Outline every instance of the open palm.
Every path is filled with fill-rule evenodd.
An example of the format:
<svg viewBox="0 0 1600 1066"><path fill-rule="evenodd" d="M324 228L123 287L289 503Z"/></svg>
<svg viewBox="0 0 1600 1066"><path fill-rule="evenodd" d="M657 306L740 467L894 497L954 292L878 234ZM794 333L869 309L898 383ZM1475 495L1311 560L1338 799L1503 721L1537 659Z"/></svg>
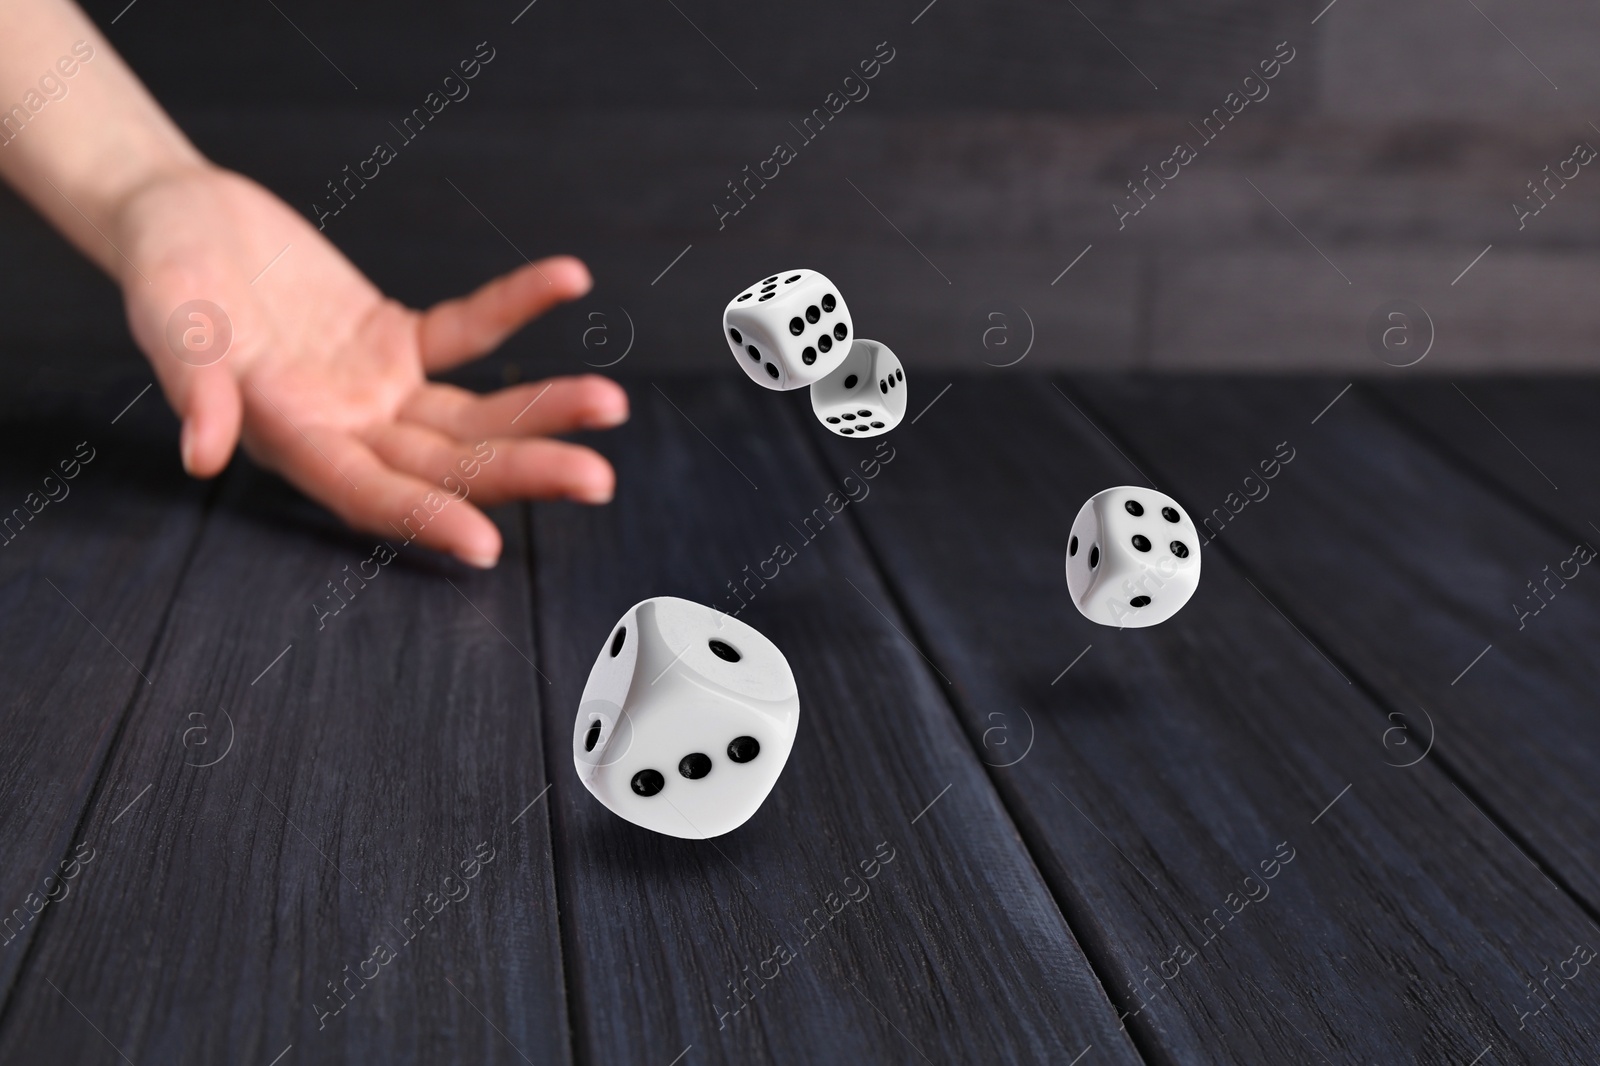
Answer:
<svg viewBox="0 0 1600 1066"><path fill-rule="evenodd" d="M469 295L419 312L387 298L301 216L265 189L236 174L206 166L153 184L132 195L119 212L113 238L122 255L120 275L131 329L183 423L181 449L184 466L193 476L212 477L226 466L236 444L358 529L389 536L396 533L480 567L493 566L502 548L497 528L477 507L529 496L606 503L614 488L614 471L596 452L542 435L618 425L627 418L627 397L618 385L597 376L562 378L481 395L425 378L485 354L533 317L590 289L589 273L579 260L559 256L519 268ZM201 312L185 341L182 329L169 337L169 321L180 306L199 299L221 307L226 320ZM229 325L233 337L223 353L219 341Z"/></svg>

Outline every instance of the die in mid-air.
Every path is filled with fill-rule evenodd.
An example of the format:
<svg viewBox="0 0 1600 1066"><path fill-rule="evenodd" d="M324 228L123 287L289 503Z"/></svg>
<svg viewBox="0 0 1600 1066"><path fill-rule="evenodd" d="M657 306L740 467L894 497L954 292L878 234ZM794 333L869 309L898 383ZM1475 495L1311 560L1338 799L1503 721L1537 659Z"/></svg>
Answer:
<svg viewBox="0 0 1600 1066"><path fill-rule="evenodd" d="M899 424L906 412L907 396L903 367L894 353L880 342L858 338L851 347L848 355L835 370L811 388L811 400L815 416L830 430L843 436L874 436L888 432Z"/></svg>
<svg viewBox="0 0 1600 1066"><path fill-rule="evenodd" d="M759 384L774 391L807 387L835 369L849 351L854 326L848 308L835 285L816 270L798 269L777 273L751 286L728 303L723 316L724 337L744 371Z"/></svg>
<svg viewBox="0 0 1600 1066"><path fill-rule="evenodd" d="M1100 624L1128 628L1148 627L1168 619L1187 603L1197 587L1201 570L1200 543L1195 525L1172 498L1152 489L1123 486L1102 490L1083 504L1071 528L1066 564L1066 577L1073 603L1085 617Z"/></svg>
<svg viewBox="0 0 1600 1066"><path fill-rule="evenodd" d="M772 789L792 749L799 715L798 687L785 657L771 641L749 625L710 608L675 597L654 597L633 606L614 627L588 676L573 730L573 758L578 775L590 792L614 813L635 824L666 835L696 840L725 834L749 820Z"/></svg>

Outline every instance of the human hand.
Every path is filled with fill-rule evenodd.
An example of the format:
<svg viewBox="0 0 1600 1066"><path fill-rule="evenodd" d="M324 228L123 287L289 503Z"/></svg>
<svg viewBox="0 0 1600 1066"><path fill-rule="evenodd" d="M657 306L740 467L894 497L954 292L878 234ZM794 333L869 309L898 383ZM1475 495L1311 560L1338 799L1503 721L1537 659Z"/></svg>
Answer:
<svg viewBox="0 0 1600 1066"><path fill-rule="evenodd" d="M122 256L117 270L131 330L182 422L180 449L185 470L202 479L220 473L240 441L250 456L320 502L354 528L384 536L421 527L415 541L485 569L496 564L502 544L498 529L478 507L521 498L564 498L602 504L612 497L615 473L603 457L586 447L545 439L544 435L616 426L628 418L627 394L610 380L591 375L518 386L484 396L426 379L426 373L442 371L488 353L526 322L558 303L582 296L592 285L585 265L569 256L546 259L498 278L472 294L419 312L387 298L304 218L262 187L235 173L199 164L138 187L116 208L109 238ZM179 305L196 298L218 304L231 322L232 342L221 359L203 367L179 357L167 338L168 319ZM486 463L473 446L486 439L495 457ZM462 461L478 463L476 477L464 481ZM449 499L435 514L423 501Z"/></svg>

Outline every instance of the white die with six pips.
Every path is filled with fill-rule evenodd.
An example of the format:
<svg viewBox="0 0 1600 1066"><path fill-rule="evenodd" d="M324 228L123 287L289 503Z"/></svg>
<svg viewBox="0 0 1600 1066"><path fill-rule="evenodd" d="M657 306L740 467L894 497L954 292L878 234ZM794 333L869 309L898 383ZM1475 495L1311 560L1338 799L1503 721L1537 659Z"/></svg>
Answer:
<svg viewBox="0 0 1600 1066"><path fill-rule="evenodd" d="M723 335L739 364L756 383L773 390L789 390L809 386L834 370L847 356L854 331L850 313L837 287L825 276L810 269L793 269L769 276L745 290L728 303L723 314Z"/></svg>
<svg viewBox="0 0 1600 1066"><path fill-rule="evenodd" d="M1072 524L1066 560L1066 577L1073 603L1085 617L1100 624L1125 628L1147 627L1167 620L1187 603L1197 588L1201 566L1200 540L1194 523L1170 496L1145 487L1120 486L1101 491L1085 502Z"/></svg>
<svg viewBox="0 0 1600 1066"><path fill-rule="evenodd" d="M726 834L750 819L773 788L792 750L800 711L794 675L781 651L756 629L722 612L676 597L656 597L634 605L613 628L592 668L580 702L573 733L573 762L583 784L608 809L634 824L673 837L700 839Z"/></svg>

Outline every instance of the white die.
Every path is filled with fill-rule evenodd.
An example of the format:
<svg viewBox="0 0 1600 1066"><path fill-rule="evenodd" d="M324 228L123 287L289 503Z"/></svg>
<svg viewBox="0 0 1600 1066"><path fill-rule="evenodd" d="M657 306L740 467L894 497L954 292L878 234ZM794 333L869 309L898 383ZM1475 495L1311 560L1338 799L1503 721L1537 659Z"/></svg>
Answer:
<svg viewBox="0 0 1600 1066"><path fill-rule="evenodd" d="M578 775L590 792L614 813L639 826L670 836L699 839L723 835L749 820L773 788L793 746L800 711L796 683L785 657L772 642L748 625L711 608L675 597L656 597L632 606L609 634L585 686L574 727L573 756Z"/></svg>
<svg viewBox="0 0 1600 1066"><path fill-rule="evenodd" d="M1083 504L1071 528L1065 572L1072 600L1084 617L1100 624L1125 628L1147 627L1168 619L1186 604L1198 586L1201 566L1201 544L1193 522L1171 497L1149 488L1123 486L1102 490Z"/></svg>
<svg viewBox="0 0 1600 1066"><path fill-rule="evenodd" d="M896 427L905 416L907 395L903 366L893 352L879 342L858 338L839 367L811 388L811 400L815 416L830 430L842 436L873 436L883 434Z"/></svg>
<svg viewBox="0 0 1600 1066"><path fill-rule="evenodd" d="M848 354L854 326L848 309L837 287L825 276L813 270L799 269L777 273L753 285L728 303L723 314L724 339L747 374L761 386L775 390L789 390L809 386L836 368Z"/></svg>

